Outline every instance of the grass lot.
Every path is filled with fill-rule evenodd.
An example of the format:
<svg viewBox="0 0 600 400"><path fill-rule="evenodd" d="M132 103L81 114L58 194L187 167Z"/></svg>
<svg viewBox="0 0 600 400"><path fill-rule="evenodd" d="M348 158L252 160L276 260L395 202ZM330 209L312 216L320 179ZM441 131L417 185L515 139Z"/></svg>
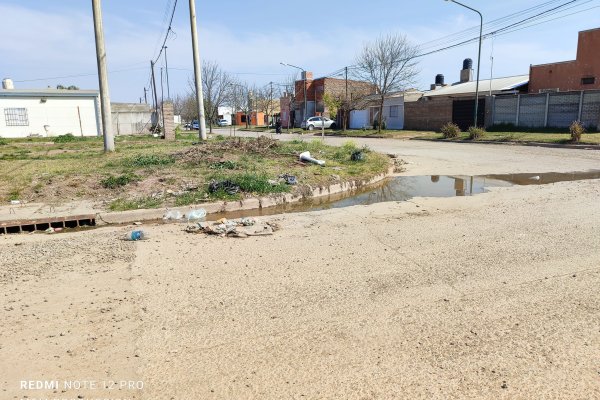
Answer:
<svg viewBox="0 0 600 400"><path fill-rule="evenodd" d="M117 137L116 152L109 154L103 154L102 138L48 138L2 139L0 143L0 201L5 202L12 200L38 201L53 203L80 200L92 200L112 210L119 210L193 204L216 199L239 199L247 196L301 190L302 185L315 185L352 178L364 179L385 171L388 165L388 157L366 150L366 161L352 162L350 156L357 146L349 142L343 147L326 146L318 139L306 138L288 142L278 142L267 138L257 139L226 138L220 135L204 143L197 143L196 134L178 134L176 141L166 141L148 136ZM229 180L240 187L240 192L232 194L221 189L209 194L208 185L212 180ZM328 161L325 167L300 163L297 158L299 153L308 149L313 156ZM275 181L284 173L296 175L299 185L291 186Z"/></svg>

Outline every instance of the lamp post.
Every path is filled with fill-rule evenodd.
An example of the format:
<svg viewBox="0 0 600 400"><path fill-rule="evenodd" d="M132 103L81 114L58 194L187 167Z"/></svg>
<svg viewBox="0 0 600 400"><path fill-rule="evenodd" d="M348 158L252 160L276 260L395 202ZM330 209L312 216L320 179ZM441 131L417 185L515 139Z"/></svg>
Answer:
<svg viewBox="0 0 600 400"><path fill-rule="evenodd" d="M280 63L281 65L286 66L292 67L301 70L303 73L303 90L304 110L303 119L307 119L307 111L306 86L306 70L300 67L293 65L281 62Z"/></svg>
<svg viewBox="0 0 600 400"><path fill-rule="evenodd" d="M475 12L479 15L480 19L480 24L479 45L478 56L476 86L475 110L474 113L474 126L477 127L478 117L478 101L479 89L480 67L481 53L482 37L483 17L481 13L477 10L473 8L459 2L455 0L444 0L449 1L468 9Z"/></svg>

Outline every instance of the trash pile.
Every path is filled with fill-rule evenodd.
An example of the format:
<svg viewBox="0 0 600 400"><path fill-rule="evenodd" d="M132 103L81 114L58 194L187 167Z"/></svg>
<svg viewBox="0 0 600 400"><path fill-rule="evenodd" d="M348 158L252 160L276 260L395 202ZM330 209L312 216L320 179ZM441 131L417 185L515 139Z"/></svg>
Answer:
<svg viewBox="0 0 600 400"><path fill-rule="evenodd" d="M221 155L227 153L234 153L259 154L264 155L271 154L275 148L279 146L278 141L265 136L261 136L256 139L249 139L237 137L222 141L212 141L208 143L203 143L184 150L172 153L172 156L179 160L187 163L196 164L205 162L216 165L221 164L226 166L235 161L223 159Z"/></svg>
<svg viewBox="0 0 600 400"><path fill-rule="evenodd" d="M253 236L268 236L280 229L278 224L272 222L258 223L254 218L244 218L229 220L225 218L222 218L214 222L200 222L186 227L185 231L189 233L202 233L216 235L223 237L245 238Z"/></svg>

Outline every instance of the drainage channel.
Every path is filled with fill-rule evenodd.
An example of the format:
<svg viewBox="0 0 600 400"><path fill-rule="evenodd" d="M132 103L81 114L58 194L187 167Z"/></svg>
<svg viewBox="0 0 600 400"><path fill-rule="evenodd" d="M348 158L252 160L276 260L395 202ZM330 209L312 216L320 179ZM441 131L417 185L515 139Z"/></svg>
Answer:
<svg viewBox="0 0 600 400"><path fill-rule="evenodd" d="M418 176L398 176L368 187L349 192L306 200L301 202L281 205L266 208L209 214L206 219L212 221L225 217L231 219L245 217L255 217L298 212L304 212L346 207L357 205L368 205L382 202L405 201L415 197L443 197L470 196L486 192L488 188L530 185L540 185L561 182L594 179L600 179L600 169L591 171L562 173L533 173L503 174L472 176L448 176L440 175ZM68 217L21 221L0 222L0 234L42 231L51 227L56 228L65 228L63 232L74 231L81 227L92 227L96 226L95 215L69 216ZM145 221L151 223L160 223L165 221L159 220Z"/></svg>
<svg viewBox="0 0 600 400"><path fill-rule="evenodd" d="M0 234L6 234L30 232L40 231L44 231L50 228L58 228L68 230L76 229L82 227L92 227L96 225L96 214L92 214L88 215L83 215L60 217L46 218L42 218L34 220L20 220L4 221L0 222Z"/></svg>

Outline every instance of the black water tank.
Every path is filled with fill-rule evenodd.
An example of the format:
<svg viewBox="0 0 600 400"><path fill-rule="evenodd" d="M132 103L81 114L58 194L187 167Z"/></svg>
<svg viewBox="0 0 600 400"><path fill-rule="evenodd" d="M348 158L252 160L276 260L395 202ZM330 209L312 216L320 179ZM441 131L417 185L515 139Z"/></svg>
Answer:
<svg viewBox="0 0 600 400"><path fill-rule="evenodd" d="M471 58L466 58L468 59L464 59L463 64L463 69L472 69L473 65L473 62Z"/></svg>
<svg viewBox="0 0 600 400"><path fill-rule="evenodd" d="M444 75L442 74L437 74L435 78L435 84L438 85L443 86L444 84Z"/></svg>

